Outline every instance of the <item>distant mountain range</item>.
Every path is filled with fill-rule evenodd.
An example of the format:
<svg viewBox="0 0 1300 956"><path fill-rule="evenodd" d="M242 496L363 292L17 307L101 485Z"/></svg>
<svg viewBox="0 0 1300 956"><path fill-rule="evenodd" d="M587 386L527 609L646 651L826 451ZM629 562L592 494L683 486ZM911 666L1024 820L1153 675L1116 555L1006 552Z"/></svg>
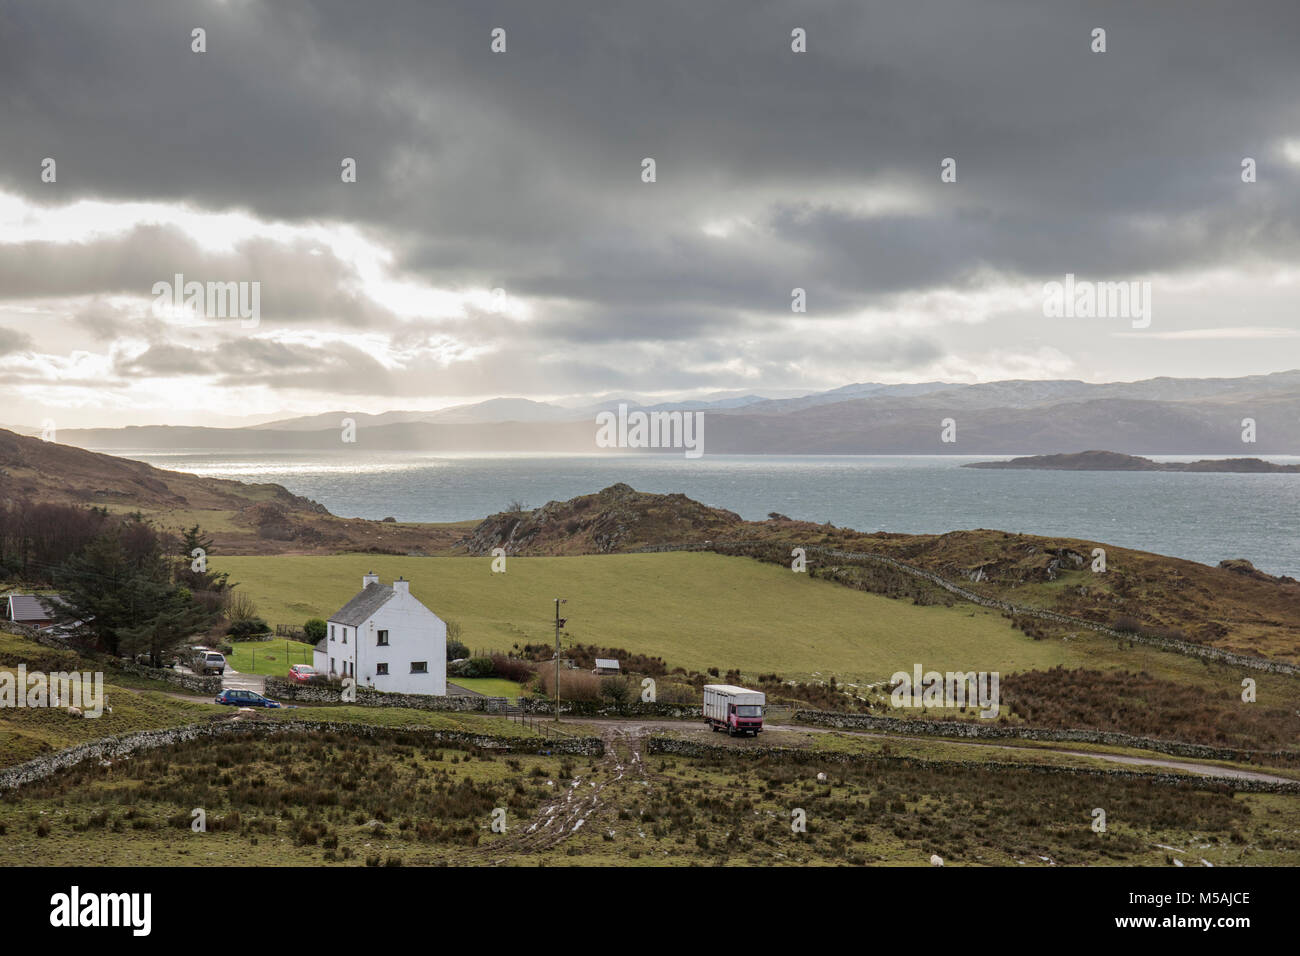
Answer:
<svg viewBox="0 0 1300 956"><path fill-rule="evenodd" d="M237 428L166 426L59 430L58 441L89 448L129 450L223 449L324 451L345 449L340 437L344 419L355 421L357 446L378 451L477 452L597 452L595 414L626 404L630 410L703 412L705 454L1056 454L1101 447L1124 454L1300 454L1300 370L1230 379L1180 379L1164 377L1134 382L1096 384L1070 380L1016 380L970 385L935 382L894 385L863 383L800 396L766 397L756 394L722 394L695 401L656 404L613 398L577 408L517 398L502 398L435 411L392 411L373 415L343 410ZM1243 442L1246 418L1253 422L1254 443Z"/></svg>

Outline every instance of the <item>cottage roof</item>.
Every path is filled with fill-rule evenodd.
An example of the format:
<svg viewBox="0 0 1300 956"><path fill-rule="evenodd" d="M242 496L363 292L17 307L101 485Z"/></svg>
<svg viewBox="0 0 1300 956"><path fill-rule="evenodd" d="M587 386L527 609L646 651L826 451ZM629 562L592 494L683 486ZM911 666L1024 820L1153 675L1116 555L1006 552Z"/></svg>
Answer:
<svg viewBox="0 0 1300 956"><path fill-rule="evenodd" d="M367 620L384 604L395 595L392 587L372 582L359 592L337 612L329 617L329 622L349 626L359 626Z"/></svg>
<svg viewBox="0 0 1300 956"><path fill-rule="evenodd" d="M9 602L11 619L18 622L37 620L50 620L54 618L53 604L58 598L44 598L34 595L9 595Z"/></svg>

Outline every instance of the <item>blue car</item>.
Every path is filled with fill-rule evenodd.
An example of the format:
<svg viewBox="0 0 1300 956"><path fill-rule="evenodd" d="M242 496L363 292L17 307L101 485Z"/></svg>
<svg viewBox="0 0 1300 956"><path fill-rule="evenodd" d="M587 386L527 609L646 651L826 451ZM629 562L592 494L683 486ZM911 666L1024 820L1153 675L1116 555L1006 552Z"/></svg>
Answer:
<svg viewBox="0 0 1300 956"><path fill-rule="evenodd" d="M251 707L279 708L283 706L278 702L264 696L248 690L227 689L222 691L214 700L218 704Z"/></svg>

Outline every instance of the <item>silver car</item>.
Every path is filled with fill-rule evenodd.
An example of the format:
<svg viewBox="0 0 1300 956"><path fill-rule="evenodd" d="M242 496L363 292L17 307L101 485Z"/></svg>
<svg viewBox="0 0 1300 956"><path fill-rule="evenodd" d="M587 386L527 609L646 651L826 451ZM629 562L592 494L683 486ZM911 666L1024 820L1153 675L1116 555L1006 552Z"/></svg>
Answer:
<svg viewBox="0 0 1300 956"><path fill-rule="evenodd" d="M223 675L226 665L226 660L221 653L209 650L196 653L192 669L196 673L206 675L214 673Z"/></svg>

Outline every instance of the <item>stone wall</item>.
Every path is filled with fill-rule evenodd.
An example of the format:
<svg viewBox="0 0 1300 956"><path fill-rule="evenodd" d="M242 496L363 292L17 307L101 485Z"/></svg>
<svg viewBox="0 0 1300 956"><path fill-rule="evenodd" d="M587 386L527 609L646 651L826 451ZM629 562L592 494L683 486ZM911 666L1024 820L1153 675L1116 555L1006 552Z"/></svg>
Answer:
<svg viewBox="0 0 1300 956"><path fill-rule="evenodd" d="M7 620L0 620L0 630L12 634L29 638L33 640L39 640L41 635L39 631L35 628L21 623Z"/></svg>
<svg viewBox="0 0 1300 956"><path fill-rule="evenodd" d="M362 706L387 707L398 707L431 711L474 712L484 712L488 698L478 697L438 696L386 693L363 687L355 687L355 701L347 702ZM265 694L279 700L290 700L302 703L333 704L343 703L340 685L329 683L300 683L277 677L266 677Z"/></svg>
<svg viewBox="0 0 1300 956"><path fill-rule="evenodd" d="M849 764L878 766L885 770L896 768L947 771L1016 771L1056 775L1097 777L1145 781L1187 789L1241 792L1300 793L1300 781L1284 783L1233 778L1218 778L1173 773L1066 767L1044 764L1031 764L996 761L925 760L919 758L798 749L769 746L736 747L657 735L647 738L645 751L648 755L659 754L718 760L758 760L764 758L807 765Z"/></svg>
<svg viewBox="0 0 1300 956"><path fill-rule="evenodd" d="M818 711L796 710L793 718L795 722L820 726L928 736L991 739L1016 739L1040 741L1085 743L1142 749L1191 758L1243 762L1270 762L1288 764L1300 763L1300 751L1251 751L1163 740L1109 731L1031 728L969 721L948 721L924 719L905 719L858 714Z"/></svg>
<svg viewBox="0 0 1300 956"><path fill-rule="evenodd" d="M218 676L203 676L188 674L165 668L155 668L128 661L123 661L113 665L119 670L125 673L165 682L196 694L215 696L222 691L222 678Z"/></svg>
<svg viewBox="0 0 1300 956"><path fill-rule="evenodd" d="M482 697L410 695L381 692L357 686L355 704L363 706L400 707L433 711L478 712L499 712L499 699ZM560 700L560 714L572 716L613 716L688 719L701 717L701 706L697 704L683 704L631 702L620 709L605 701L580 701ZM304 684L269 676L266 680L266 694L277 699L308 703L333 704L342 703L338 684L314 683ZM541 698L521 697L511 705L526 714L552 714L554 710L552 700Z"/></svg>
<svg viewBox="0 0 1300 956"><path fill-rule="evenodd" d="M560 711L562 715L598 717L636 717L670 719L702 719L702 704L682 704L633 701L619 708L606 701L576 701L560 700ZM544 698L521 698L519 704L524 711L531 714L551 714L555 711L552 701Z"/></svg>
<svg viewBox="0 0 1300 956"><path fill-rule="evenodd" d="M121 759L141 751L198 740L239 734L268 735L291 733L336 733L345 736L379 739L414 737L429 744L517 753L600 756L604 754L604 742L596 737L553 738L514 738L469 732L416 727L394 728L330 721L293 721L226 718L209 723L135 732L100 739L41 756L9 768L0 769L0 791L49 777L84 761Z"/></svg>

